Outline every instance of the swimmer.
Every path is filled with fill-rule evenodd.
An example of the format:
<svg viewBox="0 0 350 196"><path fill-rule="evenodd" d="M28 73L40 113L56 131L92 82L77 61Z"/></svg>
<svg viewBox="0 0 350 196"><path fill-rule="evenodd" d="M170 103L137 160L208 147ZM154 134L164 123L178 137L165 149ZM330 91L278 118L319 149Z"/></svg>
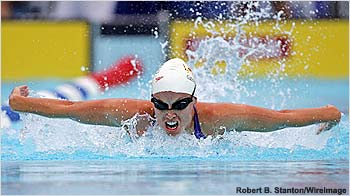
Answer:
<svg viewBox="0 0 350 196"><path fill-rule="evenodd" d="M137 123L136 127L138 135L143 135L149 126L159 125L168 135L173 136L186 132L194 135L198 138L204 138L208 135L213 135L222 134L225 130L245 131L268 132L277 130L288 127L299 127L314 124L320 124L317 134L323 131L328 130L340 122L341 114L337 108L331 105L318 108L311 108L291 110L283 110L279 111L241 104L225 103L214 103L198 102L196 95L196 83L191 70L183 60L176 58L164 63L157 72L153 78L151 100L128 99L124 98L118 99L109 99L82 101L74 101L43 98L35 98L29 97L29 90L27 86L19 86L14 88L9 98L9 102L12 109L16 111L32 113L52 118L69 118L82 123L98 125L117 126L121 126L122 122L133 117L137 114ZM149 114L153 119L148 117L142 114Z"/></svg>

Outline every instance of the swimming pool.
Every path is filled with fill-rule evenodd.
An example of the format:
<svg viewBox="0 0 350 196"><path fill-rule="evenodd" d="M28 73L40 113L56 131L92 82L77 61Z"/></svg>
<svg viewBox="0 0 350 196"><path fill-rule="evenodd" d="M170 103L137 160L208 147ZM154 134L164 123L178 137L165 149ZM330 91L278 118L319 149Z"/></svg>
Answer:
<svg viewBox="0 0 350 196"><path fill-rule="evenodd" d="M256 161L252 162L228 160L184 159L165 159L146 159L103 161L35 161L7 162L3 163L2 194L56 194L100 194L215 194L235 194L238 187L249 188L269 187L272 193L276 187L287 188L299 188L307 186L313 187L348 188L348 161Z"/></svg>
<svg viewBox="0 0 350 196"><path fill-rule="evenodd" d="M268 187L271 192L280 191L300 191L299 188L310 187L333 189L346 189L348 195L349 173L349 146L348 80L286 79L271 88L271 81L260 79L244 85L246 92L254 92L253 94L241 93L239 98L235 92L227 93L223 97L211 96L214 92L201 93L198 99L206 101L219 101L242 102L253 105L277 109L286 108L315 107L332 104L338 107L343 113L341 123L330 131L315 136L317 125L298 128L290 128L270 133L228 132L219 138L209 138L200 142L191 136L187 135L171 138L159 130L152 130L149 135L137 139L129 136L120 128L84 125L69 120L44 118L34 115L21 115L24 121L2 131L2 194L236 194L245 188L256 189ZM142 94L136 81L130 85L111 90L96 98L119 97L129 97L149 99L149 92L146 88ZM36 80L17 83L2 83L2 96L4 101L13 87L25 83L35 90L51 88L66 81L58 80ZM268 86L273 93L265 93Z"/></svg>
<svg viewBox="0 0 350 196"><path fill-rule="evenodd" d="M349 194L349 85L347 64L348 58L348 30L348 21L308 20L284 20L282 12L270 12L271 7L263 5L259 8L258 2L248 2L245 16L236 15L235 11L225 19L221 13L212 21L206 21L200 12L195 11L197 19L189 21L174 21L169 24L169 35L167 40L157 39L161 29L151 29L155 37L139 37L135 39L122 35L123 39L113 39L109 36L96 35L92 40L95 69L106 62L115 62L115 53L139 54L146 66L142 77L128 85L109 90L93 99L108 98L131 98L150 99L150 80L157 68L156 62L162 61L165 50L169 49L169 54L179 57L188 57L188 63L192 69L197 83L196 89L199 101L241 103L275 109L289 109L311 107L319 107L329 104L335 105L343 113L340 124L329 131L316 136L317 124L299 128L290 128L268 133L242 132L226 132L222 136L200 140L191 135L183 134L171 138L158 128L150 129L144 137L136 137L133 131L130 136L123 128L101 126L85 125L66 119L51 119L29 114L21 114L22 122L2 130L1 175L2 194L30 195L39 194L86 194L90 195L115 194L252 194L317 193ZM30 94L35 97L37 90L51 89L67 81L63 80L38 80L15 82L2 82L2 103L5 102L13 87L27 83L34 91ZM129 130L133 130L133 120L124 122ZM337 79L319 79L323 76L331 76ZM152 52L151 47L158 51L155 56ZM224 66L226 72L220 73ZM97 26L94 31L100 31Z"/></svg>

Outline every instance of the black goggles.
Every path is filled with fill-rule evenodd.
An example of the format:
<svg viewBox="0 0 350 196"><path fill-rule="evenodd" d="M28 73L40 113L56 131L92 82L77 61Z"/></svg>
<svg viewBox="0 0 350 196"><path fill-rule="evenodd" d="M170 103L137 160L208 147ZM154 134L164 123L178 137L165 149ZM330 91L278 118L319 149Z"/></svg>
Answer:
<svg viewBox="0 0 350 196"><path fill-rule="evenodd" d="M193 97L196 87L195 87L191 96L191 97L184 98L177 101L172 104L170 109L169 109L169 105L158 99L157 99L152 95L151 101L154 105L154 107L160 110L181 110L185 109L193 100Z"/></svg>

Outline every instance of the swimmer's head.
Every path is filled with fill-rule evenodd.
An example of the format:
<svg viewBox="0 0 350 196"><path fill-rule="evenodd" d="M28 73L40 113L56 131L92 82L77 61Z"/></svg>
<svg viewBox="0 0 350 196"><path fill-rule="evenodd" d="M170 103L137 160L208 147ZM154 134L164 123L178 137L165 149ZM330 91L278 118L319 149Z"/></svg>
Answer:
<svg viewBox="0 0 350 196"><path fill-rule="evenodd" d="M177 93L186 93L191 95L194 92L196 85L193 74L191 70L188 66L183 60L178 58L174 58L169 60L162 65L156 73L153 79L152 86L152 94L157 94L155 93L169 91Z"/></svg>
<svg viewBox="0 0 350 196"><path fill-rule="evenodd" d="M194 96L196 85L192 71L184 61L178 58L174 58L164 63L159 69L155 75L152 84L152 101L155 107L155 114L159 125L170 135L178 135L183 129L191 129L194 112L193 107L196 102L196 98Z"/></svg>

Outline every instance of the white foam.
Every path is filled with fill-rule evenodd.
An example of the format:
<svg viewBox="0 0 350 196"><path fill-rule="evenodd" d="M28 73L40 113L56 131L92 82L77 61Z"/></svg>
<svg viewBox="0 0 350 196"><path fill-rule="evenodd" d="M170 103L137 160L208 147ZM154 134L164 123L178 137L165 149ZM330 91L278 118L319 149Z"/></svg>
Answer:
<svg viewBox="0 0 350 196"><path fill-rule="evenodd" d="M57 97L53 92L44 90L40 90L42 91L39 91L36 93L35 94L40 97L44 98L48 98L57 99Z"/></svg>
<svg viewBox="0 0 350 196"><path fill-rule="evenodd" d="M2 111L1 114L1 128L9 128L11 125L11 121L9 117L8 116L5 111Z"/></svg>

